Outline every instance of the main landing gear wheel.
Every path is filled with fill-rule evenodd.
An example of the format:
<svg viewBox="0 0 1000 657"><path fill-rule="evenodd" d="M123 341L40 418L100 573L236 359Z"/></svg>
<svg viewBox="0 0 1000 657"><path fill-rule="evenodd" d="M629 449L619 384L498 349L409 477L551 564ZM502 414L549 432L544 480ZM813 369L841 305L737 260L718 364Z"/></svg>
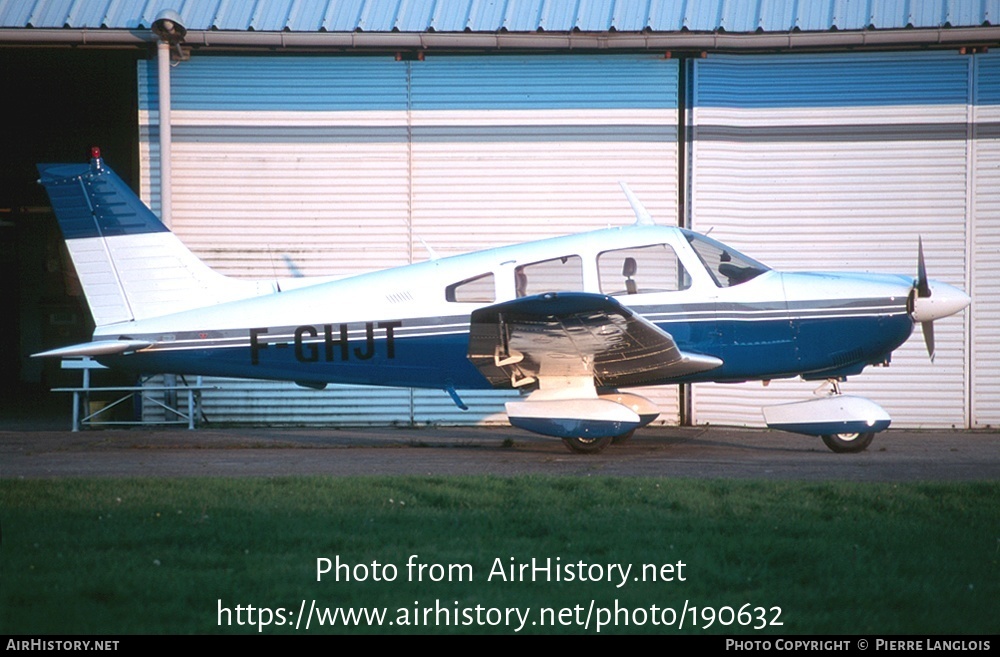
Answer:
<svg viewBox="0 0 1000 657"><path fill-rule="evenodd" d="M572 451L584 454L594 454L602 451L614 440L614 436L606 436L602 437L575 437L562 439L565 445Z"/></svg>
<svg viewBox="0 0 1000 657"><path fill-rule="evenodd" d="M634 434L635 430L634 429L620 435L614 436L612 440L612 444L618 445L623 444L629 441Z"/></svg>
<svg viewBox="0 0 1000 657"><path fill-rule="evenodd" d="M831 451L838 453L856 453L864 451L870 444L875 436L874 432L868 432L864 433L851 433L829 434L822 436L822 440Z"/></svg>

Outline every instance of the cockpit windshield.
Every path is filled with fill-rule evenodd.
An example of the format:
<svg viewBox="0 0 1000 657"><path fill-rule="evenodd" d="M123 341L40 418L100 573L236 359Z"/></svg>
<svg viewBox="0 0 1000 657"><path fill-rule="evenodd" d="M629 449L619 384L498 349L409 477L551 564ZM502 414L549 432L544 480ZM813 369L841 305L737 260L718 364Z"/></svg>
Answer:
<svg viewBox="0 0 1000 657"><path fill-rule="evenodd" d="M723 244L705 236L691 231L682 229L682 231L710 275L719 287L731 287L747 282L770 270L767 266Z"/></svg>

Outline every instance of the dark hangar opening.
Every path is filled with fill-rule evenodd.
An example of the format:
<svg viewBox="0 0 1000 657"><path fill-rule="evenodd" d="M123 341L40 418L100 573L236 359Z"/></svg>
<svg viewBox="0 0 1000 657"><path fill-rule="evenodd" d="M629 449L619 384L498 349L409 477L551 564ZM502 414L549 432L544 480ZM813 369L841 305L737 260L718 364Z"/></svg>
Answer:
<svg viewBox="0 0 1000 657"><path fill-rule="evenodd" d="M37 184L39 162L85 162L92 146L100 146L107 160L114 162L116 170L133 188L138 178L138 134L136 61L147 56L141 49L100 50L77 47L19 47L0 47L0 87L3 91L2 143L5 153L0 170L0 278L4 283L4 309L0 316L0 373L0 414L7 421L51 407L60 409L59 422L68 421L69 396L47 393L50 387L79 385L80 373L61 371L59 361L43 362L28 356L44 348L88 340L93 327L43 188Z"/></svg>

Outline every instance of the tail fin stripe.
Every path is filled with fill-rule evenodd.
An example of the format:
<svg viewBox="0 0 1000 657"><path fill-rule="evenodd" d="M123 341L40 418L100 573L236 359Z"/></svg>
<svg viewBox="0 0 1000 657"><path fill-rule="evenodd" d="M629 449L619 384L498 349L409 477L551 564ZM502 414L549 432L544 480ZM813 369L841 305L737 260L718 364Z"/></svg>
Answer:
<svg viewBox="0 0 1000 657"><path fill-rule="evenodd" d="M95 162L95 164L74 166L43 164L38 166L41 176L40 182L45 186L65 238L106 237L158 232L168 232L166 228L113 171Z"/></svg>
<svg viewBox="0 0 1000 657"><path fill-rule="evenodd" d="M165 315L270 292L270 286L260 287L256 282L226 278L205 265L170 232L119 177L97 156L88 165L70 164L39 164L40 180L47 191L96 324L98 328Z"/></svg>

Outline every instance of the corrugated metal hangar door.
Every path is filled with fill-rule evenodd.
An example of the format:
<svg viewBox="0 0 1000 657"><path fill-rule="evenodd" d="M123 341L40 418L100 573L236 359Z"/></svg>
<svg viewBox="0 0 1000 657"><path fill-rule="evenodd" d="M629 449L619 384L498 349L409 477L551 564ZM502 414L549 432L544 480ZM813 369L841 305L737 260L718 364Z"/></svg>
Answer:
<svg viewBox="0 0 1000 657"><path fill-rule="evenodd" d="M931 364L918 331L898 352L889 369L871 368L845 383L845 391L870 397L888 409L898 427L963 427L997 423L998 401L995 372L1000 371L1000 342L996 328L998 289L991 273L998 270L997 115L997 57L940 52L823 55L713 56L691 63L690 220L693 228L728 243L774 267L789 270L849 270L916 275L918 240L922 235L929 275L974 293L973 310L935 322L937 357ZM760 384L694 385L694 417L698 423L762 425L759 406L807 397L819 382L781 381L764 390Z"/></svg>
<svg viewBox="0 0 1000 657"><path fill-rule="evenodd" d="M197 56L172 68L173 230L207 263L227 275L262 278L296 275L348 275L428 259L424 243L441 256L634 221L618 182L627 181L661 223L676 224L678 203L677 62L652 55L428 56L425 61L396 61L391 57L264 56L230 57ZM461 393L472 412L459 412L445 392L334 386L320 392L266 382L214 380L222 389L205 393L206 414L214 421L361 423L506 422L501 406L509 393ZM158 199L156 88L156 62L144 62L139 66L143 195L156 210ZM676 423L679 412L676 388L668 386L651 394L664 409L663 421Z"/></svg>
<svg viewBox="0 0 1000 657"><path fill-rule="evenodd" d="M972 387L972 427L1000 427L1000 313L1000 205L1000 52L974 56L972 123L972 189L973 219L970 234L973 307L971 311L972 325L971 383Z"/></svg>

